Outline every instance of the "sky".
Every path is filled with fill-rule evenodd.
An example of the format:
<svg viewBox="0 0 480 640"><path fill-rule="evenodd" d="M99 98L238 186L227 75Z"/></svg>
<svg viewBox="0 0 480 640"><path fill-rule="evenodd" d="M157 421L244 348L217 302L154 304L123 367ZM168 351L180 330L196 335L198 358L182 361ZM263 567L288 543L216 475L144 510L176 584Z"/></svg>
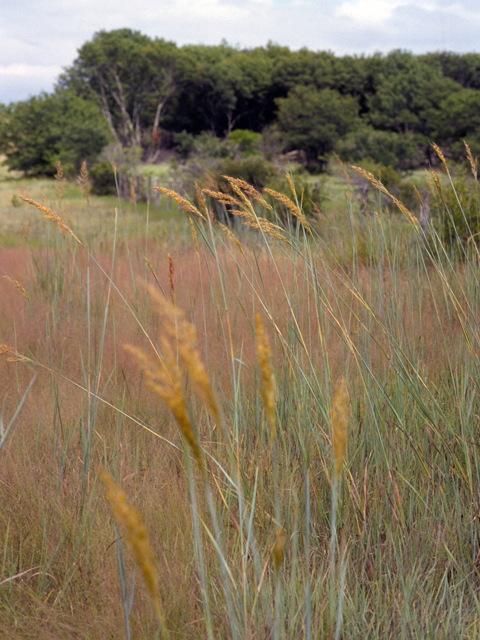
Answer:
<svg viewBox="0 0 480 640"><path fill-rule="evenodd" d="M178 44L218 44L223 40L243 48L266 45L269 41L295 49L306 47L314 51L329 50L339 55L384 52L400 48L416 53L444 50L462 52L480 52L480 0L142 0L138 3L128 0L0 0L0 103L24 100L43 91L51 91L59 74L74 61L78 48L98 31L129 27L153 37L160 37Z"/></svg>

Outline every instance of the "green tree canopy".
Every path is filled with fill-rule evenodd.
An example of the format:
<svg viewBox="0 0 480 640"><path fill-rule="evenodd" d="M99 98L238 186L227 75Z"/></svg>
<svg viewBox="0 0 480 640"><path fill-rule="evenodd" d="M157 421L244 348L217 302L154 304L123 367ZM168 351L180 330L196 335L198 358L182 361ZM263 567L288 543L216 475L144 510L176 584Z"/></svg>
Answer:
<svg viewBox="0 0 480 640"><path fill-rule="evenodd" d="M149 136L155 136L165 107L178 87L180 58L176 45L161 39L151 39L137 31L129 29L121 29L108 32L104 31L96 33L92 40L84 44L78 51L78 55L71 68L67 70L60 80L60 87L70 88L82 95L95 98L108 122L111 131L117 142L129 147L141 146L144 133L148 130Z"/></svg>
<svg viewBox="0 0 480 640"><path fill-rule="evenodd" d="M359 124L358 109L358 102L350 96L342 96L338 91L330 89L319 90L312 86L300 86L292 89L286 98L278 98L278 122L286 142L290 149L298 149L304 151L310 164L322 166L327 162L327 155L333 151L339 139Z"/></svg>
<svg viewBox="0 0 480 640"><path fill-rule="evenodd" d="M28 175L50 175L55 173L58 161L62 162L67 170L78 171L83 161L92 162L111 139L109 131L105 121L95 104L72 93L59 90L50 95L45 93L26 101L11 104L0 111L0 149L7 157L6 162L10 169L23 171Z"/></svg>

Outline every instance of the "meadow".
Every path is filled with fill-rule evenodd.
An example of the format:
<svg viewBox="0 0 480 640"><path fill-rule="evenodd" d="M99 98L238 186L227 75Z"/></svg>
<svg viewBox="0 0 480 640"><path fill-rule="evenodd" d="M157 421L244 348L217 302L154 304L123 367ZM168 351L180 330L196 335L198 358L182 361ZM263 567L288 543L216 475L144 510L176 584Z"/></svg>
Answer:
<svg viewBox="0 0 480 640"><path fill-rule="evenodd" d="M376 189L365 214L351 181L352 170L341 166L327 181L325 206L306 219L294 193L260 193L238 180L231 180L229 195L199 192L194 200L163 192L159 211L139 202L88 196L83 185L2 175L0 182L2 418L0 440L0 636L13 639L198 638L246 639L477 638L480 634L479 444L480 258L474 238L453 251L442 242L433 220L427 231L419 223L421 207L397 206L373 176L365 176ZM446 165L439 180L430 174L422 178L445 204L445 217L453 188ZM214 201L236 212L221 224L211 214Z"/></svg>

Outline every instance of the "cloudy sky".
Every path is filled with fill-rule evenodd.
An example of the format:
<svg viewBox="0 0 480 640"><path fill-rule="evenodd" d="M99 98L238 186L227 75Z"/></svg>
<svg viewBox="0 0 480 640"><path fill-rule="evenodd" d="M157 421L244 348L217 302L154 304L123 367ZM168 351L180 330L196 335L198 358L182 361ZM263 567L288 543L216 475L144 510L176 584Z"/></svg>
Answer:
<svg viewBox="0 0 480 640"><path fill-rule="evenodd" d="M338 54L386 52L399 47L417 53L438 50L465 52L480 51L480 0L141 0L138 4L130 0L0 0L0 103L22 100L43 90L50 91L59 73L75 59L77 49L97 31L127 27L182 44L218 44L223 39L234 45L245 47L264 45L270 41L295 49L307 47L313 50L330 50Z"/></svg>

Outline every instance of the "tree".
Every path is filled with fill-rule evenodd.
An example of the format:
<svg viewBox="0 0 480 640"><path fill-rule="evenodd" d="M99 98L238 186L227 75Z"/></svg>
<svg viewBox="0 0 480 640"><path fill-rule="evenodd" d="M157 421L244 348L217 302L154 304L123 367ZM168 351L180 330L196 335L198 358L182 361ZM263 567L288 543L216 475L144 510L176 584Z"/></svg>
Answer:
<svg viewBox="0 0 480 640"><path fill-rule="evenodd" d="M284 139L289 148L303 150L309 163L323 168L327 161L327 155L333 151L338 140L352 129L359 125L358 110L358 104L355 99L350 96L342 96L337 90L325 89L319 90L311 86L299 86L292 89L286 98L278 99L278 124Z"/></svg>
<svg viewBox="0 0 480 640"><path fill-rule="evenodd" d="M428 136L432 133L432 118L439 109L442 101L451 94L461 89L460 85L448 78L443 77L441 69L438 65L433 66L425 64L411 54L396 50L387 56L376 81L377 86L374 94L369 101L369 110L368 118L375 128L403 133L411 131Z"/></svg>
<svg viewBox="0 0 480 640"><path fill-rule="evenodd" d="M60 78L60 87L71 88L79 94L96 99L107 121L116 142L129 147L141 146L144 134L147 130L152 138L156 136L165 107L177 89L178 79L179 53L175 44L159 39L152 40L139 32L128 29L121 29L108 32L104 31L96 33L92 40L84 44L78 51L78 55L71 68Z"/></svg>
<svg viewBox="0 0 480 640"><path fill-rule="evenodd" d="M225 135L237 127L260 130L266 122L264 114L273 106L268 94L271 84L271 62L262 48L240 51L224 43L215 47L199 45L182 47L181 53L184 57L182 90L170 106L168 120L169 125L178 131L184 129L194 134L207 130L214 135Z"/></svg>
<svg viewBox="0 0 480 640"><path fill-rule="evenodd" d="M411 170L418 166L422 147L418 134L410 133L399 133L387 131L376 130L372 127L363 125L351 132L339 142L336 150L341 159L347 162L357 163L361 161L368 160L385 167L390 167L397 170Z"/></svg>
<svg viewBox="0 0 480 640"><path fill-rule="evenodd" d="M28 175L51 175L55 173L58 161L62 162L67 170L78 171L83 160L91 163L111 140L109 132L103 117L94 103L79 97L70 92L58 91L52 94L44 93L27 101L15 103L3 108L0 112L0 151L7 156L6 162L10 169L23 171Z"/></svg>
<svg viewBox="0 0 480 640"><path fill-rule="evenodd" d="M480 92L472 89L462 89L447 97L441 102L439 110L432 125L435 127L432 137L439 144L448 145L454 156L458 158L465 157L465 149L463 141L467 142L475 154L480 153Z"/></svg>

